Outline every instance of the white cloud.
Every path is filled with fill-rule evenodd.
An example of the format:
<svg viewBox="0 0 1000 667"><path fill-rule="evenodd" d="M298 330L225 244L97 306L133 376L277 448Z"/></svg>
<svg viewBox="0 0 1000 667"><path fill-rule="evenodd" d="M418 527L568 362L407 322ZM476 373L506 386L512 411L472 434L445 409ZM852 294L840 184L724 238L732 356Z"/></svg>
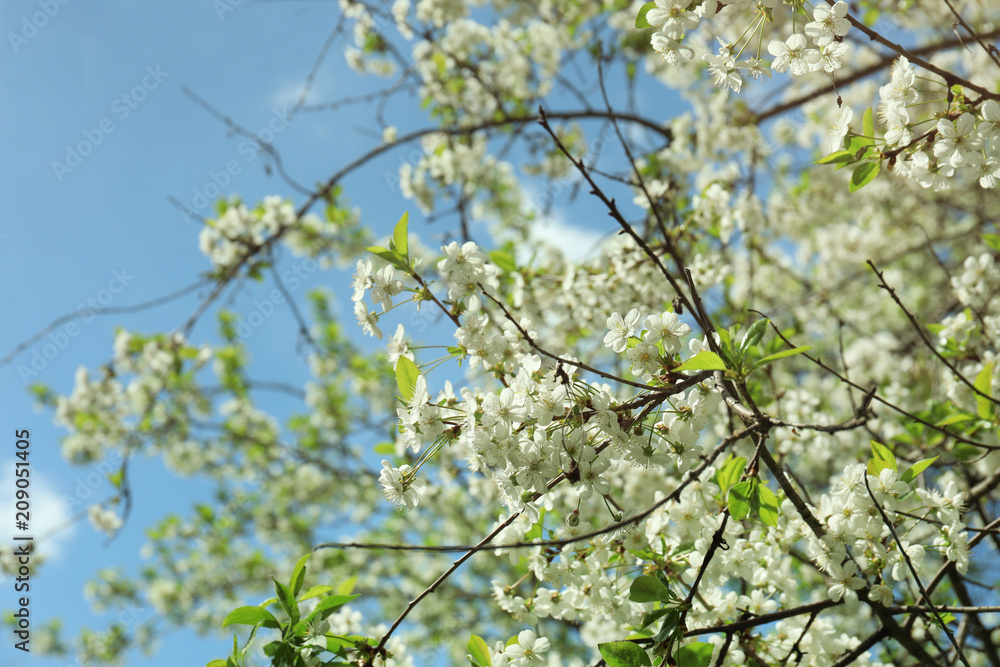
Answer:
<svg viewBox="0 0 1000 667"><path fill-rule="evenodd" d="M305 83L301 81L297 81L288 83L280 87L271 95L270 100L271 106L282 108L285 107L294 107L299 101L305 88ZM317 80L312 82L306 100L306 104L315 103L318 99L323 99L326 92L325 87L320 81Z"/></svg>
<svg viewBox="0 0 1000 667"><path fill-rule="evenodd" d="M538 218L532 223L531 234L532 238L538 241L549 244L563 252L566 257L572 261L578 261L595 256L598 252L601 241L606 237L608 233L570 224L561 211L555 210L551 215ZM530 255L530 249L521 249Z"/></svg>
<svg viewBox="0 0 1000 667"><path fill-rule="evenodd" d="M74 508L70 508L63 498L38 470L37 466L31 465L28 491L30 531L13 531L17 535L32 535L35 539L33 549L51 559L56 559L63 553L63 549L76 529L76 523L69 523L69 519L80 509L85 506L89 501L83 500ZM16 488L15 462L10 462L4 469L1 483L4 490L0 503L0 520L9 521L13 527L17 510L14 494ZM71 498L76 499L75 491L70 490L67 495Z"/></svg>

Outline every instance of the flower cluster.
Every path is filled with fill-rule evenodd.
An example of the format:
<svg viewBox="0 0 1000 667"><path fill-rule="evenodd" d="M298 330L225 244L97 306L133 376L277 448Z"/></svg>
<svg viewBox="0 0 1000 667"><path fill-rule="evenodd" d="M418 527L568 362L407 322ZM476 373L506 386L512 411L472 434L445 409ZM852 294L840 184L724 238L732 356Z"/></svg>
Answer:
<svg viewBox="0 0 1000 667"><path fill-rule="evenodd" d="M941 524L933 540L946 559L955 562L959 572L966 572L969 561L965 527L960 518L965 496L952 481L941 492L917 487L915 495L911 493L910 485L902 481L894 468L884 468L876 475L868 474L865 464L851 464L835 480L832 493L823 496L819 512L827 533L821 538L810 538L810 553L815 563L828 574L830 599L858 602L857 591L869 585L866 576L875 580L868 594L870 599L888 607L894 599L891 583L905 581L911 576L910 566L919 574L926 549L921 544L928 530L927 525L908 518L916 515L932 518ZM895 542L879 508L893 518L893 526L897 535L907 535L902 544Z"/></svg>
<svg viewBox="0 0 1000 667"><path fill-rule="evenodd" d="M402 507L409 509L416 506L419 501L419 496L425 485L424 480L417 478L411 466L405 464L398 468L394 468L389 461L383 460L382 464L383 468L379 481L388 500Z"/></svg>
<svg viewBox="0 0 1000 667"><path fill-rule="evenodd" d="M383 314L393 307L392 297L397 295L403 290L403 282L395 277L395 268L388 264L375 272L371 259L366 258L357 262L353 284L354 290L352 298L356 318L366 334L382 339L382 333L378 326L378 315L370 310L364 300L366 292L373 303L381 305Z"/></svg>
<svg viewBox="0 0 1000 667"><path fill-rule="evenodd" d="M437 269L442 278L449 286L448 299L455 303L462 304L469 312L474 313L480 310L482 302L482 293L491 294L498 285L497 276L497 269L479 249L473 241L462 244L453 242L441 248L445 256L438 264Z"/></svg>
<svg viewBox="0 0 1000 667"><path fill-rule="evenodd" d="M217 218L208 220L199 237L199 250L210 259L216 272L220 274L231 270L257 255L268 244L280 237L285 237L289 245L296 253L314 256L328 249L334 236L343 228L357 223L356 216L331 208L343 220L325 221L312 213L299 219L291 202L279 196L267 196L259 206L251 209L237 199L230 202L219 202L224 209Z"/></svg>

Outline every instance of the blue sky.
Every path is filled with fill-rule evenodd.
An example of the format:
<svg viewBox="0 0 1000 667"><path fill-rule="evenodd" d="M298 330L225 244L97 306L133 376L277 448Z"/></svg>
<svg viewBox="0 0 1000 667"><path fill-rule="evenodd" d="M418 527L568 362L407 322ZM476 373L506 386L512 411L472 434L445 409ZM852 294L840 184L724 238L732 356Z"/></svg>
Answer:
<svg viewBox="0 0 1000 667"><path fill-rule="evenodd" d="M336 3L255 3L245 0L85 3L80 0L0 1L0 86L9 93L0 99L0 143L6 152L0 170L5 189L4 215L0 221L0 310L0 357L7 356L59 317L92 306L123 308L164 296L194 282L209 265L197 248L199 225L170 202L171 197L206 215L219 185L253 203L270 194L293 194L281 180L264 172L266 160L186 95L183 86L251 132L270 131L292 177L308 187L378 142L370 108L358 107L331 116L308 113L286 120L316 56L337 20ZM169 304L133 314L108 314L65 321L25 347L0 368L4 437L0 449L0 518L13 522L13 430L31 430L32 532L42 538L35 547L50 559L32 586L30 614L35 624L60 615L69 639L83 626L102 630L120 614L94 615L83 595L83 583L100 567L139 568L144 527L171 511L185 515L193 502L209 500L207 482L171 476L158 459L136 459L130 470L136 495L132 518L110 546L85 521L72 523L72 514L113 494L100 466L72 467L63 460L57 443L65 433L53 426L50 413L35 411L26 385L38 380L66 394L78 366L95 367L109 359L115 326L147 332L173 330L197 307L197 294ZM254 332L255 377L296 382L305 378L303 364L287 366L296 327L286 307ZM385 231L407 207L416 221L420 214L396 192L387 198L385 174L394 174L400 155L385 156L345 184L349 199L362 206L367 221L385 220ZM360 80L342 64L343 42L334 45L309 101L326 101L371 90L381 81ZM181 632L169 638L191 665L225 654L227 642ZM69 664L16 652L11 636L0 642L0 665ZM569 230L582 249L589 248L602 232L553 222L548 234L566 239ZM129 655L130 665L177 665L177 648L151 656ZM387 119L404 130L423 121L412 116L413 104L389 109ZM241 295L231 307L246 314L271 285ZM295 296L322 284L345 291L319 271L309 276ZM10 580L0 583L0 609L12 609L15 596ZM215 326L209 318L193 334L196 341L211 337Z"/></svg>
<svg viewBox="0 0 1000 667"><path fill-rule="evenodd" d="M104 3L0 2L0 77L4 91L0 132L6 155L0 166L7 201L0 225L0 271L3 275L1 357L56 319L88 302L112 308L133 305L168 294L193 282L209 265L197 250L198 223L185 220L168 196L208 214L197 193L213 195L215 182L253 202L268 194L289 194L289 187L264 173L265 160L181 91L186 87L251 131L278 129L274 139L295 178L310 185L375 143L349 126L331 127L328 117L313 113L282 123L336 17L336 4L241 3L220 16L211 2L146 3L123 0ZM6 454L0 460L0 515L13 522L13 431L31 429L33 532L43 536L84 506L113 494L97 467L73 467L62 460L51 414L35 412L25 382L40 381L66 393L78 365L93 367L109 359L114 326L121 325L143 331L171 330L189 316L197 302L195 295L170 305L132 315L107 315L68 321L0 367ZM196 479L180 479L166 472L158 459L138 459L132 469L136 493L133 517L110 546L85 521L63 527L36 546L51 558L31 588L31 615L36 623L60 615L70 638L84 625L102 630L120 614L94 615L83 595L83 584L96 569L117 565L133 573L142 563L143 528L170 511L186 515L193 501L208 500L209 485ZM131 665L176 665L178 653L195 665L225 654L226 643L183 632L170 636L172 651L151 656L129 655ZM317 80L318 94L363 89L336 54ZM293 340L289 313L278 313L255 333L261 347ZM0 665L64 664L15 651L11 636L0 642ZM364 210L375 219L399 217L401 201L379 210L377 197ZM15 596L10 580L0 583L0 608L12 609ZM366 123L364 110L339 117L346 123ZM309 278L297 297L325 280L318 272ZM202 340L214 327L209 319L194 335Z"/></svg>

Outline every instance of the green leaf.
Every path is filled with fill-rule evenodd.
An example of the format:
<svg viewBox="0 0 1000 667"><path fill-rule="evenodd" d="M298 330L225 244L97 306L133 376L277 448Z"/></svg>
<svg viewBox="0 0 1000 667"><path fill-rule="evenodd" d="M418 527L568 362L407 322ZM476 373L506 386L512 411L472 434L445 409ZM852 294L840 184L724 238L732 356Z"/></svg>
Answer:
<svg viewBox="0 0 1000 667"><path fill-rule="evenodd" d="M408 241L407 237L408 229L408 212L404 212L397 224L394 230L391 243L392 248L404 261L408 261Z"/></svg>
<svg viewBox="0 0 1000 667"><path fill-rule="evenodd" d="M358 577L355 575L343 580L336 588L336 593L339 595L350 595L357 583Z"/></svg>
<svg viewBox="0 0 1000 667"><path fill-rule="evenodd" d="M887 469L897 470L897 463L896 458L892 450L882 444L872 440L871 446L873 457L869 462L867 468L867 473L877 477L882 470Z"/></svg>
<svg viewBox="0 0 1000 667"><path fill-rule="evenodd" d="M326 618L339 608L360 597L360 595L355 594L353 595L332 595L323 599L318 603L313 611L304 619L307 624L318 618L322 620Z"/></svg>
<svg viewBox="0 0 1000 667"><path fill-rule="evenodd" d="M275 586L277 601L289 617L292 624L298 623L300 616L296 601L288 588L272 577L272 580Z"/></svg>
<svg viewBox="0 0 1000 667"><path fill-rule="evenodd" d="M717 472L717 482L723 494L733 485L739 481L747 461L746 457L737 457L730 455Z"/></svg>
<svg viewBox="0 0 1000 667"><path fill-rule="evenodd" d="M987 397L991 397L991 387L993 375L993 362L988 362L983 368L977 376L974 383L974 387L987 396L976 394L976 409L977 415L982 419L989 419L991 412L991 401Z"/></svg>
<svg viewBox="0 0 1000 667"><path fill-rule="evenodd" d="M1000 252L1000 234L983 234L981 238L982 238L983 242L995 251Z"/></svg>
<svg viewBox="0 0 1000 667"><path fill-rule="evenodd" d="M902 474L900 478L903 482L908 483L914 479L935 461L940 457L936 456L931 458L922 460L915 463L911 466Z"/></svg>
<svg viewBox="0 0 1000 667"><path fill-rule="evenodd" d="M849 191L853 193L874 180L877 176L881 167L881 160L875 160L862 163L856 167L852 173L849 187Z"/></svg>
<svg viewBox="0 0 1000 667"><path fill-rule="evenodd" d="M235 624L254 626L265 621L273 622L273 625L267 625L267 627L278 627L278 622L272 614L264 608L257 606L243 606L235 609L226 616L221 627L225 627Z"/></svg>
<svg viewBox="0 0 1000 667"><path fill-rule="evenodd" d="M673 608L664 606L646 613L641 621L640 628L644 628L653 623L672 611L676 611Z"/></svg>
<svg viewBox="0 0 1000 667"><path fill-rule="evenodd" d="M678 667L709 667L712 658L714 646L707 642L695 642L679 648L674 658Z"/></svg>
<svg viewBox="0 0 1000 667"><path fill-rule="evenodd" d="M703 350L673 369L674 372L696 370L726 370L726 366L720 357L711 351Z"/></svg>
<svg viewBox="0 0 1000 667"><path fill-rule="evenodd" d="M663 622L659 631L654 637L654 643L660 643L678 639L682 632L679 626L681 618L681 610L675 607L670 609L669 613L665 615Z"/></svg>
<svg viewBox="0 0 1000 667"><path fill-rule="evenodd" d="M628 641L619 641L599 644L598 648L608 667L642 667L652 664L646 652L635 643Z"/></svg>
<svg viewBox="0 0 1000 667"><path fill-rule="evenodd" d="M216 659L207 663L205 667L226 667L228 661L220 659Z"/></svg>
<svg viewBox="0 0 1000 667"><path fill-rule="evenodd" d="M658 601L663 602L670 602L673 598L668 587L657 578L647 575L640 575L631 583L629 597L631 601L642 603Z"/></svg>
<svg viewBox="0 0 1000 667"><path fill-rule="evenodd" d="M379 444L374 447L374 452L378 454L389 455L395 455L396 451L396 448L394 444L389 442L384 442Z"/></svg>
<svg viewBox="0 0 1000 667"><path fill-rule="evenodd" d="M802 346L787 350L785 350L769 355L757 361L754 366L755 369L778 360L804 353L813 348L810 346Z"/></svg>
<svg viewBox="0 0 1000 667"><path fill-rule="evenodd" d="M759 484L756 488L757 495L758 513L759 518L764 524L772 527L776 527L779 514L779 507L777 499L774 493L765 484Z"/></svg>
<svg viewBox="0 0 1000 667"><path fill-rule="evenodd" d="M649 10L656 6L656 2L648 2L641 7L635 19L635 27L638 29L644 29L652 27L645 18Z"/></svg>
<svg viewBox="0 0 1000 667"><path fill-rule="evenodd" d="M740 346L740 350L743 354L749 349L757 345L763 336L769 323L768 319L764 318L757 321L749 328L742 341Z"/></svg>
<svg viewBox="0 0 1000 667"><path fill-rule="evenodd" d="M298 601L300 602L325 595L333 591L333 587L326 585L316 585L312 586L299 596Z"/></svg>
<svg viewBox="0 0 1000 667"><path fill-rule="evenodd" d="M304 580L306 570L305 565L312 552L308 552L299 558L293 569L289 585L293 596L298 596L298 593L301 591Z"/></svg>
<svg viewBox="0 0 1000 667"><path fill-rule="evenodd" d="M854 155L856 160L861 158L860 154L865 149L875 144L875 140L870 137L860 136L858 135L848 136L848 144L846 150Z"/></svg>
<svg viewBox="0 0 1000 667"><path fill-rule="evenodd" d="M399 266L399 260L394 252L378 246L372 246L365 249L380 258L396 266Z"/></svg>
<svg viewBox="0 0 1000 667"><path fill-rule="evenodd" d="M725 329L720 327L717 331L719 337L720 347L724 349L731 346L731 339L730 332Z"/></svg>
<svg viewBox="0 0 1000 667"><path fill-rule="evenodd" d="M976 446L960 442L956 442L951 448L951 452L959 461L968 461L981 455L982 451Z"/></svg>
<svg viewBox="0 0 1000 667"><path fill-rule="evenodd" d="M731 516L737 520L741 520L745 518L749 515L751 508L751 498L754 493L754 488L756 484L756 478L750 480L744 481L733 485L729 492L729 498L728 505Z"/></svg>
<svg viewBox="0 0 1000 667"><path fill-rule="evenodd" d="M855 159L853 151L836 151L816 161L815 164L832 164L853 162Z"/></svg>
<svg viewBox="0 0 1000 667"><path fill-rule="evenodd" d="M957 414L954 414L937 422L936 425L941 427L972 420L973 416L966 414L961 413Z"/></svg>
<svg viewBox="0 0 1000 667"><path fill-rule="evenodd" d="M400 357L397 362L396 369L396 379L402 397L407 404L413 399L416 381L419 376L419 372L414 362L406 357Z"/></svg>
<svg viewBox="0 0 1000 667"><path fill-rule="evenodd" d="M863 134L868 138L874 138L875 135L874 130L874 116L872 107L868 107L864 113L862 121Z"/></svg>
<svg viewBox="0 0 1000 667"><path fill-rule="evenodd" d="M517 271L517 268L515 260L512 254L508 252L500 250L489 252L489 256L492 263L506 273L512 273Z"/></svg>
<svg viewBox="0 0 1000 667"><path fill-rule="evenodd" d="M472 635L467 643L468 655L474 666L479 667L488 667L492 665L489 649L485 641L480 637L476 635Z"/></svg>

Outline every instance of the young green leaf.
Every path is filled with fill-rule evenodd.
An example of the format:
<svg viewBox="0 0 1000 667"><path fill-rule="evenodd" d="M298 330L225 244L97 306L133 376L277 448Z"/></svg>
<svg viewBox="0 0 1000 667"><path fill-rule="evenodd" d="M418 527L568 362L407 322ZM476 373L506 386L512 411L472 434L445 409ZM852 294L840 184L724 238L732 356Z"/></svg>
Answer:
<svg viewBox="0 0 1000 667"><path fill-rule="evenodd" d="M711 643L705 642L694 642L679 648L674 658L678 667L709 667L712 658L714 647Z"/></svg>
<svg viewBox="0 0 1000 667"><path fill-rule="evenodd" d="M758 320L749 328L742 341L740 347L741 354L744 353L749 349L757 345L766 331L769 321L768 319L764 318Z"/></svg>
<svg viewBox="0 0 1000 667"><path fill-rule="evenodd" d="M875 142L874 138L858 135L848 136L846 150L854 155L855 160L860 159L864 154L864 149L873 146Z"/></svg>
<svg viewBox="0 0 1000 667"><path fill-rule="evenodd" d="M874 160L865 162L857 166L852 173L849 187L849 191L853 193L873 181L877 176L881 168L881 160Z"/></svg>
<svg viewBox="0 0 1000 667"><path fill-rule="evenodd" d="M608 667L643 667L652 664L646 652L635 643L628 641L619 641L599 644L598 648Z"/></svg>
<svg viewBox="0 0 1000 667"><path fill-rule="evenodd" d="M843 151L836 151L816 161L815 164L833 164L853 162L855 160L854 156L854 152L845 150Z"/></svg>
<svg viewBox="0 0 1000 667"><path fill-rule="evenodd" d="M300 617L298 606L296 601L290 590L278 581L272 575L272 580L275 586L277 601L289 617L292 624L297 623Z"/></svg>
<svg viewBox="0 0 1000 667"><path fill-rule="evenodd" d="M989 419L991 412L991 401L986 397L991 397L991 385L993 377L993 369L994 365L992 361L985 365L976 378L973 386L979 391L987 396L976 394L976 409L977 415L982 419Z"/></svg>
<svg viewBox="0 0 1000 667"><path fill-rule="evenodd" d="M377 246L366 247L369 252L395 266L399 266L399 261L397 256L393 251Z"/></svg>
<svg viewBox="0 0 1000 667"><path fill-rule="evenodd" d="M394 230L391 243L392 248L404 262L408 261L408 242L407 238L408 230L408 212L404 212L397 224Z"/></svg>
<svg viewBox="0 0 1000 667"><path fill-rule="evenodd" d="M870 138L874 138L874 116L872 107L868 107L864 113L862 122L863 132L864 136Z"/></svg>
<svg viewBox="0 0 1000 667"><path fill-rule="evenodd" d="M712 352L704 349L673 369L674 372L696 370L726 370L726 366L720 357Z"/></svg>
<svg viewBox="0 0 1000 667"><path fill-rule="evenodd" d="M322 599L316 606L314 610L304 619L306 623L311 623L317 618L321 620L325 619L341 607L361 596L354 593L354 595L332 595Z"/></svg>
<svg viewBox="0 0 1000 667"><path fill-rule="evenodd" d="M635 27L638 29L644 29L653 27L648 22L646 18L648 11L656 6L656 2L646 2L640 9L635 20Z"/></svg>
<svg viewBox="0 0 1000 667"><path fill-rule="evenodd" d="M419 376L419 372L414 362L406 357L400 357L397 362L396 369L396 374L397 384L403 399L408 403L412 400L414 393L416 381Z"/></svg>
<svg viewBox="0 0 1000 667"><path fill-rule="evenodd" d="M802 346L787 350L786 350L769 355L759 360L755 363L754 368L756 369L773 362L781 359L797 355L806 352L812 348L812 346Z"/></svg>
<svg viewBox="0 0 1000 667"><path fill-rule="evenodd" d="M476 635L472 635L467 643L468 655L472 664L476 667L490 667L492 663L488 646L482 638Z"/></svg>
<svg viewBox="0 0 1000 667"><path fill-rule="evenodd" d="M871 446L873 457L868 463L867 473L877 477L882 470L887 469L897 470L897 463L896 458L892 450L882 444L872 440Z"/></svg>
<svg viewBox="0 0 1000 667"><path fill-rule="evenodd" d="M751 508L751 499L754 494L756 483L756 478L734 484L730 490L728 504L730 515L737 520L741 520L745 518L749 515Z"/></svg>
<svg viewBox="0 0 1000 667"><path fill-rule="evenodd" d="M257 606L243 606L235 609L226 616L221 627L226 627L233 624L248 625L254 626L265 621L273 622L266 627L279 627L278 622L272 614L264 608Z"/></svg>
<svg viewBox="0 0 1000 667"><path fill-rule="evenodd" d="M517 271L516 261L511 253L501 250L496 250L489 253L489 256L492 263L506 273L512 273Z"/></svg>
<svg viewBox="0 0 1000 667"><path fill-rule="evenodd" d="M303 584L306 569L305 565L312 552L308 552L299 558L293 569L289 586L294 596L298 596Z"/></svg>
<svg viewBox="0 0 1000 667"><path fill-rule="evenodd" d="M779 514L779 507L777 499L774 493L765 484L760 484L756 486L758 515L762 523L768 526L776 527Z"/></svg>
<svg viewBox="0 0 1000 667"><path fill-rule="evenodd" d="M951 415L937 422L935 425L941 427L972 420L974 418L968 414L960 413Z"/></svg>
<svg viewBox="0 0 1000 667"><path fill-rule="evenodd" d="M936 456L931 458L922 460L915 463L906 470L900 477L902 482L909 483L919 475L935 461L940 457Z"/></svg>
<svg viewBox="0 0 1000 667"><path fill-rule="evenodd" d="M657 601L664 602L669 602L672 598L669 588L658 579L648 575L639 575L632 583L630 587L629 600L640 603Z"/></svg>
<svg viewBox="0 0 1000 667"><path fill-rule="evenodd" d="M730 455L717 472L717 482L723 494L733 485L739 481L747 461L746 457L737 457Z"/></svg>
<svg viewBox="0 0 1000 667"><path fill-rule="evenodd" d="M676 608L664 606L646 613L640 623L640 629L645 628L672 611L674 611Z"/></svg>
<svg viewBox="0 0 1000 667"><path fill-rule="evenodd" d="M305 591L298 597L298 601L300 602L317 597L323 596L333 591L333 587L326 585L314 585Z"/></svg>

